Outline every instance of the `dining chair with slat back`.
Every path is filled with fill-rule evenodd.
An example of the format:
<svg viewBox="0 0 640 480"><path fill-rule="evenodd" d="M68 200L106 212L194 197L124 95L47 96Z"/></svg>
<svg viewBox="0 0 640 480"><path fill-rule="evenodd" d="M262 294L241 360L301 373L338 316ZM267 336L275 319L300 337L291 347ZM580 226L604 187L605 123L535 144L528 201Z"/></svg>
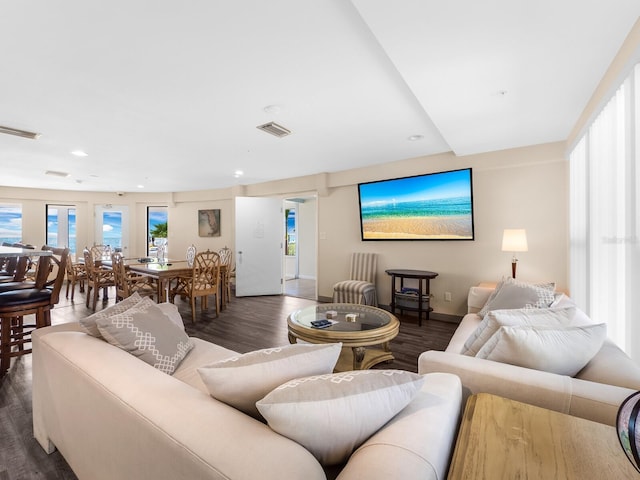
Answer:
<svg viewBox="0 0 640 480"><path fill-rule="evenodd" d="M169 291L170 300L173 304L177 295L188 297L190 301L192 316L192 322L195 323L196 298L200 298L201 304L201 310L208 309L208 296L215 295L215 302L216 318L219 314L220 306L219 292L220 258L219 254L208 250L196 254L192 270L191 276L185 283L180 283Z"/></svg>
<svg viewBox="0 0 640 480"><path fill-rule="evenodd" d="M73 303L76 284L78 284L81 293L85 292L85 283L87 280L87 272L84 263L74 262L70 254L67 261L66 268L67 275L66 276L67 281L65 297L69 299L69 291L71 288L71 300Z"/></svg>
<svg viewBox="0 0 640 480"><path fill-rule="evenodd" d="M100 264L95 261L90 250L85 249L83 252L85 262L85 266L87 274L86 301L87 308L91 308L95 312L100 289L103 289L105 300L106 298L106 290L110 287L115 285L113 270L105 268Z"/></svg>
<svg viewBox="0 0 640 480"><path fill-rule="evenodd" d="M51 248L53 255L41 257L38 263L35 282L24 282L30 287L10 290L0 292L0 377L9 369L11 358L31 352L31 348L26 348L31 341L31 334L33 330L51 325L50 311L58 302L65 275L65 266L69 253L68 248ZM35 315L35 321L31 323L25 323L24 316Z"/></svg>
<svg viewBox="0 0 640 480"><path fill-rule="evenodd" d="M131 272L126 268L123 256L121 252L115 252L111 255L112 261L111 266L113 271L116 290L116 303L130 296L136 292L142 296L152 297L158 294L157 286L151 278Z"/></svg>
<svg viewBox="0 0 640 480"><path fill-rule="evenodd" d="M230 302L231 296L231 286L230 282L233 265L233 254L231 248L224 246L219 252L221 263L221 273L220 277L221 287L221 304L222 308L226 307L226 304Z"/></svg>

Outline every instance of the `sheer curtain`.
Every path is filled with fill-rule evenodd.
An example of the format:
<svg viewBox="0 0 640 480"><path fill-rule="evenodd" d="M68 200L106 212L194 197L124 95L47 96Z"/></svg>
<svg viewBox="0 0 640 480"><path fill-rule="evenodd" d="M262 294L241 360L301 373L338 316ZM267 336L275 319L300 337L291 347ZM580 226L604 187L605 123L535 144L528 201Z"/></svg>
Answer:
<svg viewBox="0 0 640 480"><path fill-rule="evenodd" d="M637 96L640 92L640 65L636 67L601 111L570 153L570 276L571 294L577 303L594 321L606 323L609 337L636 360L640 362L640 248L637 228L638 194L640 182L637 149L640 124L637 120L640 110Z"/></svg>

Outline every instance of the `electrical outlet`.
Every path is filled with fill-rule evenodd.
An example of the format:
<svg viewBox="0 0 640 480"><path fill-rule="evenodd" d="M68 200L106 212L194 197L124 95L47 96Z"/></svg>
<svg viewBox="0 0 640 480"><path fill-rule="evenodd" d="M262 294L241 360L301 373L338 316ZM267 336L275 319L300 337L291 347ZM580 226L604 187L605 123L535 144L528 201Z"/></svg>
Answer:
<svg viewBox="0 0 640 480"><path fill-rule="evenodd" d="M445 292L444 297L445 302L451 302L451 292Z"/></svg>

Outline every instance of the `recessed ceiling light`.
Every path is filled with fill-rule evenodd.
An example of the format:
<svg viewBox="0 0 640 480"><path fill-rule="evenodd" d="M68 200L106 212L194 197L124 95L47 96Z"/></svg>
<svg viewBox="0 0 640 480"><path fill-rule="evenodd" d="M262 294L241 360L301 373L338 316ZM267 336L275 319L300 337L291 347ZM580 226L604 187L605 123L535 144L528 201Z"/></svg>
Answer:
<svg viewBox="0 0 640 480"><path fill-rule="evenodd" d="M88 155L87 153L81 150L75 150L71 152L69 152L73 155L79 157L87 157Z"/></svg>
<svg viewBox="0 0 640 480"><path fill-rule="evenodd" d="M412 141L417 141L422 139L425 137L422 135L412 135L407 138L407 140Z"/></svg>
<svg viewBox="0 0 640 480"><path fill-rule="evenodd" d="M234 177L237 178L238 178L244 175L244 172L241 170L236 170L234 173Z"/></svg>
<svg viewBox="0 0 640 480"><path fill-rule="evenodd" d="M142 189L146 188L144 186L144 185L139 184L138 186L137 184L137 188Z"/></svg>

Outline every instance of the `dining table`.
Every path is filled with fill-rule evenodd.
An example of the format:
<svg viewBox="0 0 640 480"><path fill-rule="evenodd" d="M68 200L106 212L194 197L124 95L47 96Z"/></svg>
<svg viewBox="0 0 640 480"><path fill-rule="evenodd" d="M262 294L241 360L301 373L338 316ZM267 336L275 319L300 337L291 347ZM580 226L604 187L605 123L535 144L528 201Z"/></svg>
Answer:
<svg viewBox="0 0 640 480"><path fill-rule="evenodd" d="M153 278L157 281L158 289L158 303L166 302L168 298L168 291L171 280L183 276L187 276L191 274L192 268L186 260L167 260L163 262L159 262L155 259L148 261L145 259L137 259L125 259L125 266L132 272Z"/></svg>

